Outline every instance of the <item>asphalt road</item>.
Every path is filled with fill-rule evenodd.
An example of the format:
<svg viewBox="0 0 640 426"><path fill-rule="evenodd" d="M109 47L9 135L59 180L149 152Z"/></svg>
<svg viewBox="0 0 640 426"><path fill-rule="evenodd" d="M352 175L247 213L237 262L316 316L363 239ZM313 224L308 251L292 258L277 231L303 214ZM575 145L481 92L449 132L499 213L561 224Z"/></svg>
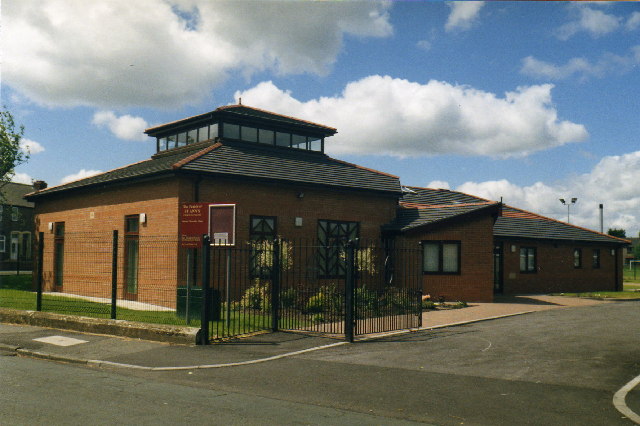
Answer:
<svg viewBox="0 0 640 426"><path fill-rule="evenodd" d="M99 369L5 356L0 356L0 424L159 424L196 422L210 424L399 424L406 422L421 422L434 424L497 425L631 425L614 407L611 400L617 390L640 373L640 329L637 325L640 302L621 302L596 306L553 310L433 331L427 331L338 347L260 364L218 369L165 372L115 369ZM626 397L629 407L640 414L640 391L634 390Z"/></svg>

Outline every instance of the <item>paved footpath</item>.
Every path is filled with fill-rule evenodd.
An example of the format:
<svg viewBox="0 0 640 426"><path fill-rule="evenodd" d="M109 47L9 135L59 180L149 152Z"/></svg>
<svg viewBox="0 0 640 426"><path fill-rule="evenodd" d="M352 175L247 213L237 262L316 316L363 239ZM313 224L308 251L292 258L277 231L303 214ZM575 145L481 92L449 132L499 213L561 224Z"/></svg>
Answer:
<svg viewBox="0 0 640 426"><path fill-rule="evenodd" d="M0 324L0 352L83 364L156 370L229 367L269 361L346 344L341 340L323 336L295 333L267 333L207 346L197 346L177 345L134 339L31 326ZM495 303L472 303L466 308L423 312L423 329L440 328L545 310L608 303L612 302L554 296L520 296L500 299ZM381 335L367 335L363 339L375 339Z"/></svg>

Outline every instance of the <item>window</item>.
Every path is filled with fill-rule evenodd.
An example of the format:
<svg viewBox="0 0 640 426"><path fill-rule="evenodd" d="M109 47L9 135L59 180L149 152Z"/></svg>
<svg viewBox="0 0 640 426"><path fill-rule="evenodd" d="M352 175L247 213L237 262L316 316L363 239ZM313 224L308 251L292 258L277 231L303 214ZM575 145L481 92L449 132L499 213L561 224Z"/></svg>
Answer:
<svg viewBox="0 0 640 426"><path fill-rule="evenodd" d="M18 260L19 251L20 239L20 232L16 231L12 231L10 235L10 259L16 261L14 260Z"/></svg>
<svg viewBox="0 0 640 426"><path fill-rule="evenodd" d="M125 287L126 295L129 297L135 296L138 291L138 277L139 255L139 215L125 216L125 261L124 265L125 281Z"/></svg>
<svg viewBox="0 0 640 426"><path fill-rule="evenodd" d="M312 151L316 151L321 152L322 150L322 139L317 137L308 137L308 149Z"/></svg>
<svg viewBox="0 0 640 426"><path fill-rule="evenodd" d="M257 128L242 126L241 129L241 139L245 141L254 142L258 142L258 130Z"/></svg>
<svg viewBox="0 0 640 426"><path fill-rule="evenodd" d="M186 132L182 132L177 135L177 146L180 147L185 146L187 143L187 134Z"/></svg>
<svg viewBox="0 0 640 426"><path fill-rule="evenodd" d="M167 138L165 137L161 138L158 138L158 151L163 151L167 149Z"/></svg>
<svg viewBox="0 0 640 426"><path fill-rule="evenodd" d="M306 143L306 137L301 135L293 134L292 135L292 145L290 145L294 148L302 149L306 149L307 148Z"/></svg>
<svg viewBox="0 0 640 426"><path fill-rule="evenodd" d="M532 247L520 247L520 273L535 273L537 266L536 252L536 248Z"/></svg>
<svg viewBox="0 0 640 426"><path fill-rule="evenodd" d="M273 241L276 237L276 217L264 216L251 216L250 221L250 238L251 242L250 265L251 278L267 278L271 276L273 260L272 254L273 250Z"/></svg>
<svg viewBox="0 0 640 426"><path fill-rule="evenodd" d="M276 132L276 144L277 146L290 147L291 145L291 134L288 133Z"/></svg>
<svg viewBox="0 0 640 426"><path fill-rule="evenodd" d="M461 245L459 241L423 241L423 270L425 273L438 274L460 274L460 255Z"/></svg>
<svg viewBox="0 0 640 426"><path fill-rule="evenodd" d="M176 135L169 135L171 136L167 136L167 149L171 149L176 147Z"/></svg>
<svg viewBox="0 0 640 426"><path fill-rule="evenodd" d="M262 143L272 145L274 144L274 131L271 130L259 129L259 142Z"/></svg>
<svg viewBox="0 0 640 426"><path fill-rule="evenodd" d="M600 268L600 249L594 249L592 255L592 266L595 270L596 269Z"/></svg>
<svg viewBox="0 0 640 426"><path fill-rule="evenodd" d="M14 222L18 221L19 216L19 212L18 207L12 207L11 214L11 220Z"/></svg>
<svg viewBox="0 0 640 426"><path fill-rule="evenodd" d="M224 138L233 139L240 139L240 126L235 124L224 123L223 126L223 136Z"/></svg>
<svg viewBox="0 0 640 426"><path fill-rule="evenodd" d="M191 144L196 142L197 140L197 135L198 129L192 129L187 132L187 144Z"/></svg>
<svg viewBox="0 0 640 426"><path fill-rule="evenodd" d="M198 135L197 140L198 142L205 141L209 139L209 127L207 126L205 126L198 129Z"/></svg>
<svg viewBox="0 0 640 426"><path fill-rule="evenodd" d="M574 268L581 268L582 266L582 250L577 248L575 248L573 253L574 261Z"/></svg>
<svg viewBox="0 0 640 426"><path fill-rule="evenodd" d="M54 224L54 282L55 286L61 287L63 284L64 250L65 228L65 222L58 222Z"/></svg>
<svg viewBox="0 0 640 426"><path fill-rule="evenodd" d="M4 235L0 235L0 253L4 253L6 250L6 238Z"/></svg>
<svg viewBox="0 0 640 426"><path fill-rule="evenodd" d="M318 220L318 226L319 258L319 272L322 277L344 277L346 273L345 245L350 240L355 240L359 234L359 222L351 222L324 220Z"/></svg>

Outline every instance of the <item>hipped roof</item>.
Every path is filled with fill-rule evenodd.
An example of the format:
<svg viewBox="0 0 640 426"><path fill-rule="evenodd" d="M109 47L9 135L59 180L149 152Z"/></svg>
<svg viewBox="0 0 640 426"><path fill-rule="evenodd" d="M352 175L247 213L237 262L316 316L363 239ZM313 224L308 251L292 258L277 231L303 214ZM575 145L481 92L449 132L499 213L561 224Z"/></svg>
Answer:
<svg viewBox="0 0 640 426"><path fill-rule="evenodd" d="M189 145L183 148L157 154L150 159L83 179L29 194L27 199L33 199L78 189L95 187L115 183L176 174L195 173L215 177L243 178L257 180L264 182L285 182L342 189L370 191L397 196L401 195L401 187L398 177L334 159L322 153L265 146L244 142L226 141L219 141Z"/></svg>
<svg viewBox="0 0 640 426"><path fill-rule="evenodd" d="M627 245L629 241L553 219L507 205L502 205L502 214L498 217L494 226L494 237L594 242ZM413 187L405 187L405 191L401 200L401 207L397 217L412 218L403 226L407 229L420 226L425 217L452 216L456 213L463 214L473 211L474 205L478 208L484 203L494 203L493 201L460 192L443 189L436 189Z"/></svg>

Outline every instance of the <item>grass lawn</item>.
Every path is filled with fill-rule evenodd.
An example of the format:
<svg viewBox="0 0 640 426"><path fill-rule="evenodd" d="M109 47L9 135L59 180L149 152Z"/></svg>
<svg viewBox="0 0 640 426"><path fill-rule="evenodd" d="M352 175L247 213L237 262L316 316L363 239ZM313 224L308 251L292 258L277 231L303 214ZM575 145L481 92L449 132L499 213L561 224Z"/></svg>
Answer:
<svg viewBox="0 0 640 426"><path fill-rule="evenodd" d="M10 276L0 276L0 307L22 310L36 310L36 292L32 291L32 280L31 275ZM110 318L111 310L111 303L101 303L74 298L47 294L42 295L42 310L46 312L101 318ZM232 311L228 322L224 319L212 323L210 328L229 335L231 330L235 333L248 333L262 330L271 326L271 316L254 312ZM117 307L117 319L122 320L171 325L187 325L186 319L172 311L136 310ZM191 318L189 326L196 327L200 326L199 312Z"/></svg>
<svg viewBox="0 0 640 426"><path fill-rule="evenodd" d="M618 292L612 291L591 292L575 293L557 293L552 295L558 295L572 297L580 297L600 299L602 300L607 299L624 299L629 300L636 299L640 300L640 284L624 283L623 290Z"/></svg>
<svg viewBox="0 0 640 426"><path fill-rule="evenodd" d="M634 269L629 269L629 267L627 266L623 268L623 279L625 283L629 282L636 283L640 284L640 267L636 264L634 264Z"/></svg>

